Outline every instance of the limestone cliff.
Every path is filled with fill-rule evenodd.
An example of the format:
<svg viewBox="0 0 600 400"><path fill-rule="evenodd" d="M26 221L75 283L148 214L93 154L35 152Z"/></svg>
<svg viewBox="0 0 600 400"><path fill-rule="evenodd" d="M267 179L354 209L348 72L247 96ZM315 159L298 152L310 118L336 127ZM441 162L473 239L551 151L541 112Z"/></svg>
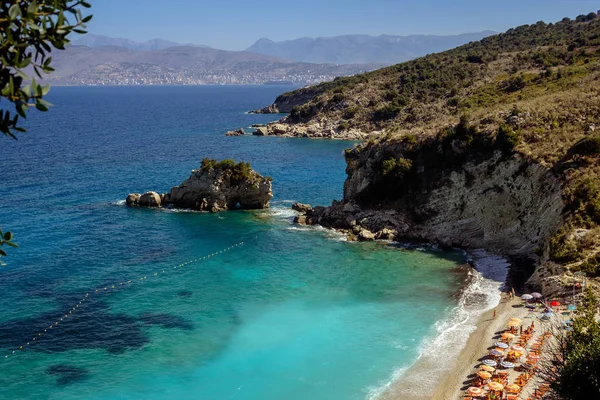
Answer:
<svg viewBox="0 0 600 400"><path fill-rule="evenodd" d="M381 171L382 164L394 154L397 159L404 155L384 146L362 149L358 148L348 153L347 179L345 183L343 200L327 208L316 208L306 214L310 222L358 233L366 229L376 235L385 230L393 232L396 240L411 239L467 248L484 248L507 255L529 255L544 247L561 224L564 205L560 182L548 169L517 154L507 156L499 150L491 151L484 157L468 158L460 167L450 168L443 164L427 165L418 159L403 176L385 177Z"/></svg>
<svg viewBox="0 0 600 400"><path fill-rule="evenodd" d="M236 163L231 160L218 161L210 159L204 159L201 168L197 170L193 170L191 176L179 185L172 188L170 192L160 195L155 192L148 192L142 195L138 194L129 194L126 200L127 205L136 205L150 207L172 207L214 212L236 208L247 209L263 209L269 207L269 203L273 195L271 179L262 176L250 168L248 163Z"/></svg>

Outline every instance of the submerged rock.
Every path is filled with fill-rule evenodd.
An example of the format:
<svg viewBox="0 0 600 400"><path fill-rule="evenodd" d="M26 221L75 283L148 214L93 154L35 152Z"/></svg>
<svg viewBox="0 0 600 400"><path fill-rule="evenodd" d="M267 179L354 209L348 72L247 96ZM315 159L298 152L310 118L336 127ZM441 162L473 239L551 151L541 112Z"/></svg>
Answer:
<svg viewBox="0 0 600 400"><path fill-rule="evenodd" d="M193 170L191 176L179 185L172 188L170 192L161 195L155 192L148 192L143 195L135 194L128 195L126 201L127 205L136 205L148 207L160 207L160 206L192 209L202 211L216 212L235 208L248 209L261 209L268 208L272 195L272 187L271 178L262 176L251 168L249 163L240 162L236 164L233 160L225 160L218 162L213 159L203 159L201 169Z"/></svg>

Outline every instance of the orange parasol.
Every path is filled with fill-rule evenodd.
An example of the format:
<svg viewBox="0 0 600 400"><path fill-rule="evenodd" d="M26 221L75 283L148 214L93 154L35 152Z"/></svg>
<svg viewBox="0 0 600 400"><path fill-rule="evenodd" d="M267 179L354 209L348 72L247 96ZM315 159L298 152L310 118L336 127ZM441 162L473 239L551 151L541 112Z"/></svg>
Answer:
<svg viewBox="0 0 600 400"><path fill-rule="evenodd" d="M515 321L513 320L509 320L507 324L508 327L516 327L520 325L520 322Z"/></svg>
<svg viewBox="0 0 600 400"><path fill-rule="evenodd" d="M492 382L488 384L488 388L493 391L501 391L504 389L504 385L501 384L497 382Z"/></svg>
<svg viewBox="0 0 600 400"><path fill-rule="evenodd" d="M479 367L481 371L494 372L495 370L495 368L487 365L483 365Z"/></svg>
<svg viewBox="0 0 600 400"><path fill-rule="evenodd" d="M514 317L512 318L510 318L509 321L514 321L520 323L522 322L522 320L518 318Z"/></svg>
<svg viewBox="0 0 600 400"><path fill-rule="evenodd" d="M502 334L502 339L507 339L512 340L515 336L514 334L506 332Z"/></svg>
<svg viewBox="0 0 600 400"><path fill-rule="evenodd" d="M521 388L519 385L516 384L506 385L506 391L512 393L517 393L519 392Z"/></svg>
<svg viewBox="0 0 600 400"><path fill-rule="evenodd" d="M490 372L484 371L479 371L477 374L479 377L485 380L485 379L489 379L493 376L492 375Z"/></svg>
<svg viewBox="0 0 600 400"><path fill-rule="evenodd" d="M483 394L483 390L481 388L477 387L469 387L467 390L467 394L471 396L475 396L477 397L482 395Z"/></svg>
<svg viewBox="0 0 600 400"><path fill-rule="evenodd" d="M520 357L524 354L523 353L515 350L513 350L508 352L508 356L511 357L519 358Z"/></svg>
<svg viewBox="0 0 600 400"><path fill-rule="evenodd" d="M524 350L525 349L521 346L517 345L513 345L512 348L514 351L523 352Z"/></svg>

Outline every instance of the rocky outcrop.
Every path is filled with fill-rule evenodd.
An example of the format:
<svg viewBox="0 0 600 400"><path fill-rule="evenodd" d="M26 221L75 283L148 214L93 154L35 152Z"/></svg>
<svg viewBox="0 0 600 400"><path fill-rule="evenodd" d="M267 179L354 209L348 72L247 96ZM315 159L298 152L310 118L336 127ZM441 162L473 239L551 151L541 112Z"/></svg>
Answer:
<svg viewBox="0 0 600 400"><path fill-rule="evenodd" d="M521 156L491 149L472 157L466 156L459 164L445 165L434 158L428 160L427 150L413 150L410 167L402 173L390 170L386 176L382 171L385 160L396 160L408 155L402 152L402 145L384 143L366 145L347 152L346 156L348 177L344 185L344 199L327 207L315 207L296 219L298 223L317 224L336 229L357 236L359 240L385 239L390 240L416 240L466 248L483 248L509 256L531 255L547 248L549 240L562 223L563 200L560 182L548 169Z"/></svg>
<svg viewBox="0 0 600 400"><path fill-rule="evenodd" d="M322 87L318 85L314 86L308 86L289 92L283 93L276 98L274 103L258 110L249 111L250 114L267 114L290 113L294 107L302 105L308 102L324 91Z"/></svg>
<svg viewBox="0 0 600 400"><path fill-rule="evenodd" d="M291 208L296 211L301 212L299 213L304 213L308 212L312 210L312 208L310 205L297 202L293 203Z"/></svg>
<svg viewBox="0 0 600 400"><path fill-rule="evenodd" d="M240 129L228 131L225 135L226 136L241 136L245 135L245 132L243 128L238 128Z"/></svg>
<svg viewBox="0 0 600 400"><path fill-rule="evenodd" d="M268 134L268 129L267 131L266 127L257 127L255 131L252 134L252 135L257 136L267 136Z"/></svg>
<svg viewBox="0 0 600 400"><path fill-rule="evenodd" d="M276 114L280 113L280 112L276 104L272 104L260 109L254 110L247 112L250 114Z"/></svg>
<svg viewBox="0 0 600 400"><path fill-rule="evenodd" d="M326 121L308 124L303 124L291 123L286 117L278 121L268 124L264 127L259 128L252 134L262 136L269 136L292 137L303 138L326 139L351 140L363 140L369 137L377 137L381 135L381 132L371 132L368 134L356 129L341 130L336 124Z"/></svg>
<svg viewBox="0 0 600 400"><path fill-rule="evenodd" d="M179 185L172 188L170 192L160 195L155 192L148 192L142 195L136 194L127 195L126 204L131 206L135 205L147 207L172 207L214 212L236 208L247 209L261 209L268 208L272 195L272 186L270 178L262 176L250 168L249 164L241 162L237 164L230 160L218 161L206 159L202 161L202 167L197 170L193 170L191 176Z"/></svg>
<svg viewBox="0 0 600 400"><path fill-rule="evenodd" d="M155 192L151 191L149 191L140 196L139 200L138 200L137 204L144 207L160 207L161 205L161 195Z"/></svg>

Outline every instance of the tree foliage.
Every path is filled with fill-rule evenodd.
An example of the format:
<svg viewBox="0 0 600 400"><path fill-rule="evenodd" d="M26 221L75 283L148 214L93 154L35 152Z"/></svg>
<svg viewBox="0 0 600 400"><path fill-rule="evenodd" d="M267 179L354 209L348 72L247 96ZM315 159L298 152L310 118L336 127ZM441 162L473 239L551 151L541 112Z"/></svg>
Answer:
<svg viewBox="0 0 600 400"><path fill-rule="evenodd" d="M0 132L6 136L16 139L16 133L26 131L19 123L19 118L26 118L26 114L31 106L40 111L47 111L51 104L43 99L50 89L49 85L43 86L36 82L35 77L42 79L43 75L53 71L51 53L53 49L63 50L70 41L68 37L71 33L85 34L86 22L91 20L92 16L83 16L81 10L91 6L88 2L81 0L5 0L0 2ZM13 236L11 232L3 233L0 229L0 246L6 245L16 247L12 240ZM0 248L0 265L6 252ZM9 110L10 106L14 106L14 111Z"/></svg>
<svg viewBox="0 0 600 400"><path fill-rule="evenodd" d="M85 25L92 17L82 15L81 8L90 8L90 4L82 0L33 0L9 1L5 0L0 3L0 99L14 104L15 112L1 107L0 112L0 130L4 135L16 138L15 133L26 131L19 124L19 118L26 118L26 113L31 106L41 111L47 111L50 104L43 99L51 87L38 84L35 78L42 79L44 73L53 72L51 53L53 49L64 49L70 41L68 37L72 32L83 34L85 30Z"/></svg>
<svg viewBox="0 0 600 400"><path fill-rule="evenodd" d="M568 400L600 398L600 324L597 320L598 299L589 287L585 293L584 300L576 316L573 320L573 330L558 334L558 344L556 358L547 369L547 373L553 381L552 388L560 398Z"/></svg>

